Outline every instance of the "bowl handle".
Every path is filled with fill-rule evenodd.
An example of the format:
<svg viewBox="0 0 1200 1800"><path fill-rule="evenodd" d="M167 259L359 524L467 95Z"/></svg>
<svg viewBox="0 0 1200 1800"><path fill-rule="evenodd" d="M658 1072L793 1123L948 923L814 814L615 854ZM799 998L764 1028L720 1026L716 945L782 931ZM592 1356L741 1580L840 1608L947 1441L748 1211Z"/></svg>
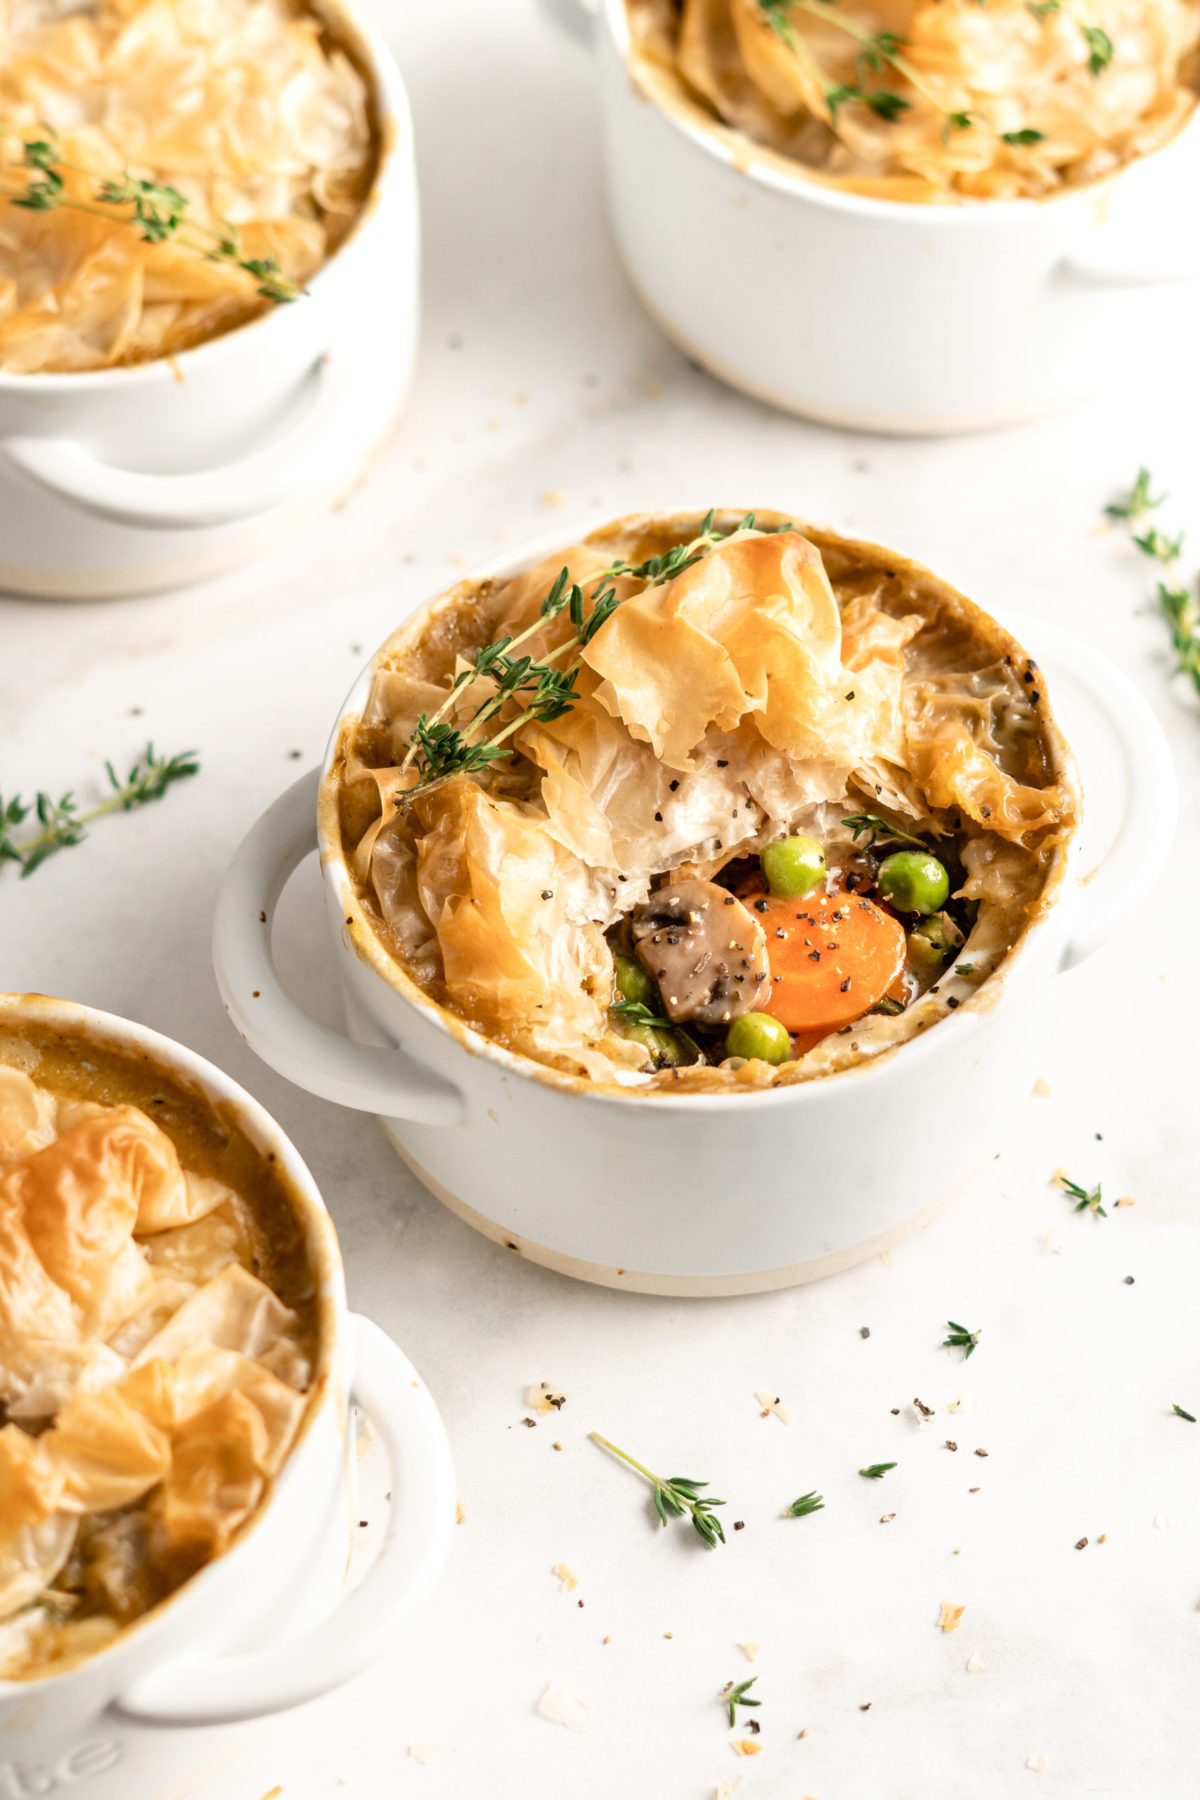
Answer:
<svg viewBox="0 0 1200 1800"><path fill-rule="evenodd" d="M362 1581L327 1619L284 1644L257 1652L176 1659L136 1680L115 1703L116 1711L128 1717L162 1726L218 1724L266 1716L305 1703L345 1683L381 1653L433 1590L448 1553L455 1515L455 1486L449 1442L435 1404L408 1359L378 1327L361 1315L351 1315L354 1364L351 1394L376 1427L390 1460L392 1496L387 1528L379 1554Z"/></svg>
<svg viewBox="0 0 1200 1800"><path fill-rule="evenodd" d="M0 454L18 474L58 498L104 520L122 525L173 531L219 526L252 519L322 486L344 459L346 432L354 427L350 410L344 403L349 379L328 353L309 370L298 404L303 406L302 416L264 446L239 460L196 472L153 474L117 467L92 454L82 443L66 437L12 436L0 442Z"/></svg>
<svg viewBox="0 0 1200 1800"><path fill-rule="evenodd" d="M271 804L241 843L219 892L214 915L213 952L217 983L229 1014L251 1048L289 1081L336 1103L363 1111L432 1124L455 1124L466 1109L460 1092L448 1079L418 1063L401 1049L360 1045L317 1024L295 1003L282 986L272 958L271 929L276 905L292 872L317 846L317 805L321 770L313 769Z"/></svg>

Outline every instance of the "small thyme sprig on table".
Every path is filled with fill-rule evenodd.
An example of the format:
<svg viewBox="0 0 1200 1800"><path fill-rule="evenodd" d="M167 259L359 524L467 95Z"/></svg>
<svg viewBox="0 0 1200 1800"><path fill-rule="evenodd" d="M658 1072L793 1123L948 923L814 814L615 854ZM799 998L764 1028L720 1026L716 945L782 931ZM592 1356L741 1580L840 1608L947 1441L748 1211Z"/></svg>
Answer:
<svg viewBox="0 0 1200 1800"><path fill-rule="evenodd" d="M758 1677L754 1677L735 1685L730 1682L718 1697L723 1705L727 1705L730 1726L735 1727L737 1723L736 1707L756 1707L762 1704L760 1699L747 1697L748 1691L755 1683Z"/></svg>
<svg viewBox="0 0 1200 1800"><path fill-rule="evenodd" d="M0 126L0 137L18 138L23 149L18 167L34 172L23 191L0 190L0 197L25 210L44 212L65 208L130 226L150 245L174 239L209 262L225 262L254 277L259 295L281 305L295 300L303 290L285 277L276 259L247 257L235 226L226 221L220 231L187 218L188 199L175 187L140 178L126 170L93 186L90 201L69 196L62 170L68 169L92 179L89 172L61 157L53 133L43 126L44 136L28 139L10 127ZM112 209L132 207L130 215Z"/></svg>
<svg viewBox="0 0 1200 1800"><path fill-rule="evenodd" d="M1078 1213L1086 1209L1103 1218L1108 1218L1107 1212L1101 1203L1102 1189L1099 1182L1091 1192L1064 1175L1059 1176L1059 1184L1066 1193L1077 1202L1074 1210Z"/></svg>
<svg viewBox="0 0 1200 1800"><path fill-rule="evenodd" d="M1196 1417L1176 1403L1172 1403L1173 1413L1189 1422L1196 1423L1197 1421Z"/></svg>
<svg viewBox="0 0 1200 1800"><path fill-rule="evenodd" d="M1200 694L1200 587L1185 585L1178 573L1184 542L1183 533L1173 537L1159 530L1147 515L1161 506L1167 496L1152 497L1150 491L1152 479L1148 470L1142 467L1129 494L1123 501L1112 503L1105 509L1108 517L1127 523L1134 545L1161 568L1163 575L1157 585L1158 603L1168 623L1179 672L1187 676Z"/></svg>
<svg viewBox="0 0 1200 1800"><path fill-rule="evenodd" d="M978 1344L981 1331L973 1332L953 1321L947 1321L949 1334L941 1347L960 1347L965 1349L965 1360L969 1360Z"/></svg>
<svg viewBox="0 0 1200 1800"><path fill-rule="evenodd" d="M0 797L0 862L17 863L24 879L56 852L83 842L88 824L117 810L128 811L161 798L172 784L200 772L196 752L188 751L169 758L156 757L152 744L148 744L143 757L136 760L124 782L118 777L111 761L104 764L113 794L94 807L80 814L72 791L55 800L46 791L39 791L31 804L17 796L6 802ZM32 812L42 829L32 836L20 839L14 834Z"/></svg>
<svg viewBox="0 0 1200 1800"><path fill-rule="evenodd" d="M720 1522L710 1508L725 1505L723 1500L700 1495L699 1490L708 1486L707 1482L691 1478L674 1477L667 1480L656 1475L642 1464L598 1433L593 1432L588 1435L596 1443L627 1464L652 1484L654 1505L663 1527L668 1526L668 1514L676 1516L690 1515L693 1527L706 1545L714 1548L717 1542L725 1543L725 1536Z"/></svg>
<svg viewBox="0 0 1200 1800"><path fill-rule="evenodd" d="M396 796L397 804L404 808L431 785L452 775L475 773L512 751L505 743L521 726L532 721L549 722L571 710L577 698L576 682L583 665L578 653L564 670L550 666L567 652L581 652L621 604L615 585L622 576L642 580L650 587L664 584L696 564L711 547L739 531L756 529L754 513L746 514L729 534L714 529L715 509L709 509L695 538L636 565L617 559L596 578L589 613L581 584L571 582L568 568L563 567L542 601L536 619L516 636L499 638L477 650L472 665L457 674L440 706L431 714L420 714L401 765L402 771L416 765L419 781ZM566 612L575 632L541 659L511 654L553 618ZM447 722L447 716L462 692L483 677L493 680L494 690L461 729ZM510 700L522 709L499 730L486 737L474 736L497 717ZM774 533L793 529L787 524L771 528Z"/></svg>
<svg viewBox="0 0 1200 1800"><path fill-rule="evenodd" d="M789 1516L801 1517L808 1516L825 1507L823 1498L813 1490L792 1502L787 1511Z"/></svg>
<svg viewBox="0 0 1200 1800"><path fill-rule="evenodd" d="M882 1479L885 1474L899 1465L895 1462L873 1464L859 1470L860 1475L874 1480Z"/></svg>

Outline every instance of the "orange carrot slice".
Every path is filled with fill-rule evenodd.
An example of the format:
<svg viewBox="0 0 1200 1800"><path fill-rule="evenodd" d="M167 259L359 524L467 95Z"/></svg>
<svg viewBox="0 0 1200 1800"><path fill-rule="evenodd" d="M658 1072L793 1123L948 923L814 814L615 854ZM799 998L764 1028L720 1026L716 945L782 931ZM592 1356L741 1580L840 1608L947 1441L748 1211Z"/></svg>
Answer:
<svg viewBox="0 0 1200 1800"><path fill-rule="evenodd" d="M855 894L843 892L790 900L767 896L748 903L766 932L770 970L769 993L758 1003L794 1033L809 1036L812 1041L861 1017L897 986L905 968L906 940L903 928L895 918L870 901Z"/></svg>

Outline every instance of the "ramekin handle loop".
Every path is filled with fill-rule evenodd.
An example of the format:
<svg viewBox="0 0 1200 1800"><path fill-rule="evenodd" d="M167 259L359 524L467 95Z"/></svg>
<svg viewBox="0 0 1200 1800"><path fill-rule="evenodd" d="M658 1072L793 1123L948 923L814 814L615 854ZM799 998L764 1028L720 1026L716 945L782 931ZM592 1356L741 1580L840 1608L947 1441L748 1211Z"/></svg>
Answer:
<svg viewBox="0 0 1200 1800"><path fill-rule="evenodd" d="M213 948L216 979L227 1009L241 1034L262 1059L295 1084L330 1101L359 1110L431 1124L455 1124L465 1108L459 1089L441 1075L415 1061L401 1049L360 1045L314 1022L286 992L274 966L270 933L277 903L291 874L317 846L316 824L320 771L314 768L270 805L239 847L220 890L214 915Z"/></svg>
<svg viewBox="0 0 1200 1800"><path fill-rule="evenodd" d="M305 1703L347 1682L387 1648L400 1626L418 1610L435 1586L449 1549L455 1514L455 1489L450 1447L437 1409L413 1367L393 1341L365 1317L351 1317L354 1339L353 1397L374 1424L387 1452L391 1469L391 1505L380 1553L361 1583L326 1620L288 1642L257 1653L179 1659L141 1678L120 1698L116 1709L126 1716L163 1726L218 1724L266 1716Z"/></svg>
<svg viewBox="0 0 1200 1800"><path fill-rule="evenodd" d="M344 403L347 384L331 355L315 363L306 380L308 395L297 400L301 415L261 448L235 461L197 472L156 474L120 468L101 460L78 441L64 437L14 436L0 442L0 456L19 474L50 494L92 515L122 525L171 531L220 526L250 520L321 487L344 462L347 430L354 429L350 410Z"/></svg>
<svg viewBox="0 0 1200 1800"><path fill-rule="evenodd" d="M1104 721L1121 763L1124 782L1124 808L1112 843L1094 871L1083 874L1083 889L1076 923L1060 966L1066 970L1081 964L1104 946L1136 913L1160 877L1171 850L1178 814L1177 780L1169 748L1152 708L1130 680L1102 659L1089 657L1074 669L1086 682L1091 702Z"/></svg>
<svg viewBox="0 0 1200 1800"><path fill-rule="evenodd" d="M1056 272L1059 280L1072 286L1093 289L1132 289L1178 285L1200 280L1200 242L1181 253L1163 254L1161 248L1147 251L1129 246L1070 256L1059 264Z"/></svg>

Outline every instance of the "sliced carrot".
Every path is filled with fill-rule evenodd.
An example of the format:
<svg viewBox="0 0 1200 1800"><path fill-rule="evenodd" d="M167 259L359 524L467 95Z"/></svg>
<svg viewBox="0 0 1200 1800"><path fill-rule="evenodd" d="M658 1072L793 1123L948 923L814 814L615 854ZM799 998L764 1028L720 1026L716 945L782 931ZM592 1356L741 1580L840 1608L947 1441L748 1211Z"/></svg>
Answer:
<svg viewBox="0 0 1200 1800"><path fill-rule="evenodd" d="M810 1037L812 1041L863 1016L900 982L906 962L906 937L900 922L870 901L855 894L842 892L786 901L767 895L749 903L766 933L770 969L769 994L758 1003L794 1033Z"/></svg>

